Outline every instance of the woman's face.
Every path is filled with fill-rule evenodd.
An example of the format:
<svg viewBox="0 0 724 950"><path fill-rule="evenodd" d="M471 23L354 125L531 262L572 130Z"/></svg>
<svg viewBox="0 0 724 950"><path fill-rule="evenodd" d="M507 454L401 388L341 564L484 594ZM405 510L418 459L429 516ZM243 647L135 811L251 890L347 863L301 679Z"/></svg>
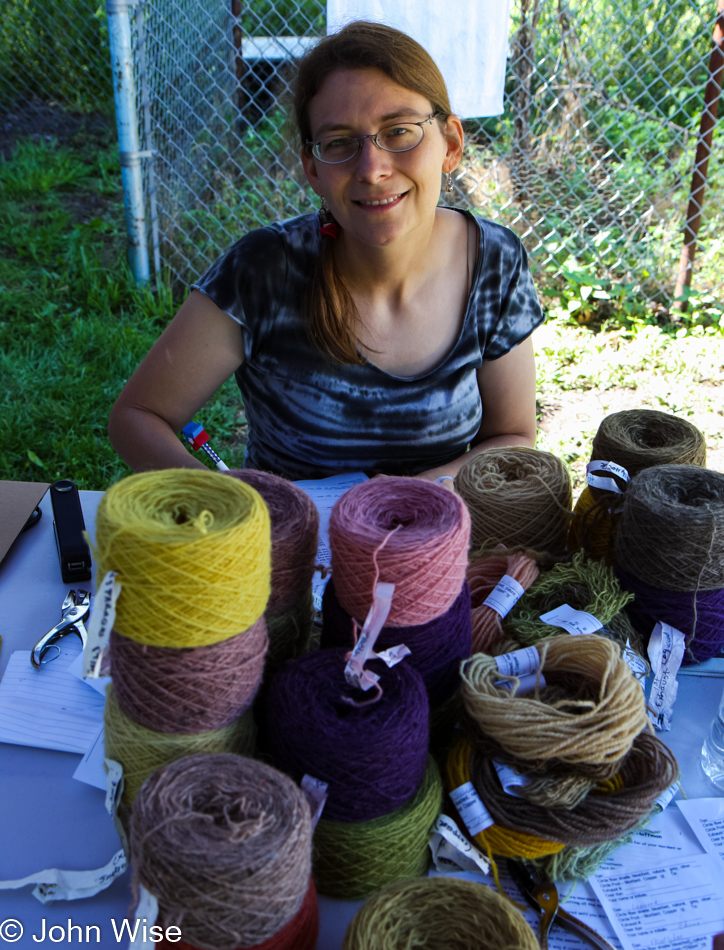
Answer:
<svg viewBox="0 0 724 950"><path fill-rule="evenodd" d="M323 163L303 149L302 160L307 179L317 194L324 197L330 210L348 237L372 246L385 247L402 237L432 226L441 186L441 172L451 171L459 162L462 150L462 128L456 116L448 120L446 135L437 119L424 125L424 138L413 150L395 153L379 149L370 138L365 139L359 152L346 162L333 165ZM395 83L377 69L338 70L329 75L311 102L309 115L313 142L328 134L367 135L399 122L415 122L428 118L433 111L431 103L423 96Z"/></svg>

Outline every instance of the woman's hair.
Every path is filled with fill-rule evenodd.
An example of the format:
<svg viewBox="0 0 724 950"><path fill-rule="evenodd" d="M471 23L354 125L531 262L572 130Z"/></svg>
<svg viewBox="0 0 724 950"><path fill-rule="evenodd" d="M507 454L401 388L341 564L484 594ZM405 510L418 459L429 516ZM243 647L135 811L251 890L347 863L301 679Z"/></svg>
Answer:
<svg viewBox="0 0 724 950"><path fill-rule="evenodd" d="M354 21L335 33L325 37L299 61L293 88L293 104L297 128L303 148L308 149L307 141L312 137L309 116L310 103L330 74L336 70L377 69L397 84L423 96L430 101L433 112L448 116L451 111L447 89L440 71L427 51L407 34L386 25L365 21ZM332 239L322 236L321 251L306 302L306 320L311 337L323 353L343 363L357 363L364 362L358 351L356 328L359 316L351 295L334 261Z"/></svg>

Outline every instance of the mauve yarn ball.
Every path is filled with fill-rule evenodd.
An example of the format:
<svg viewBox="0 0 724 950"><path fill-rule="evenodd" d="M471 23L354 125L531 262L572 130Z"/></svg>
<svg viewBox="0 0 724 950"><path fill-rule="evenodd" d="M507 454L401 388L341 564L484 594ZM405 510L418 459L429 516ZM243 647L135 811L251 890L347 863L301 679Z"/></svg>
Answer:
<svg viewBox="0 0 724 950"><path fill-rule="evenodd" d="M378 674L382 695L373 703L374 689L366 693L347 684L344 674L347 653L345 649L334 648L318 651L289 661L271 682L267 711L269 750L275 765L299 783L306 774L329 784L324 813L326 819L350 822L362 822L389 813L403 804L415 793L424 775L428 749L429 707L425 686L419 673L404 661L389 669L379 659L365 665Z"/></svg>

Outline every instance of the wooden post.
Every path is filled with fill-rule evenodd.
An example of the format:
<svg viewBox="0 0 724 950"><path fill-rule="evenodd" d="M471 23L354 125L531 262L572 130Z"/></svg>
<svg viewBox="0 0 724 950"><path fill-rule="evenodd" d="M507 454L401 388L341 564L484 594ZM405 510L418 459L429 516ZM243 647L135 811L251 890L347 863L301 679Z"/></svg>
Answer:
<svg viewBox="0 0 724 950"><path fill-rule="evenodd" d="M684 234L684 240L679 265L673 308L685 313L688 306L687 292L691 285L693 264L707 181L708 164L722 86L722 76L724 72L724 0L718 0L717 18L713 35L713 47L709 64L709 74L704 96L704 106L701 119Z"/></svg>

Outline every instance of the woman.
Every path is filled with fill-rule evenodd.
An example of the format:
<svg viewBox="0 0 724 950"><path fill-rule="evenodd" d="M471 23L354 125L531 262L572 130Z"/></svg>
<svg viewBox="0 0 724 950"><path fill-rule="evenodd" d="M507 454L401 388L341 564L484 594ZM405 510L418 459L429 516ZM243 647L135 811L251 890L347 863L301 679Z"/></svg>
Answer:
<svg viewBox="0 0 724 950"><path fill-rule="evenodd" d="M180 443L177 433L233 372L239 383L250 428L244 464L292 478L321 477L343 471L414 475L428 479L453 477L468 453L500 445L535 444L535 381L531 331L543 319L520 240L505 227L438 205L442 175L450 188L451 174L461 160L464 136L459 118L452 114L443 78L425 50L405 34L379 24L357 22L324 39L299 63L294 104L305 174L324 210L247 234L197 282L183 306L124 389L112 411L108 432L117 451L135 470L203 464Z"/></svg>

